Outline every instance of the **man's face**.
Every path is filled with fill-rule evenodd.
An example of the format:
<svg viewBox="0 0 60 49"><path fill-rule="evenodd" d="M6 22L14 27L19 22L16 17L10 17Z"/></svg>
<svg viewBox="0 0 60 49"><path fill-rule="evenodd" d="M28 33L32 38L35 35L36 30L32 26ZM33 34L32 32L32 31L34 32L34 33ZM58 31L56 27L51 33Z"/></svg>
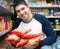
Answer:
<svg viewBox="0 0 60 49"><path fill-rule="evenodd" d="M30 14L31 14L31 12L28 6L21 4L19 4L19 5L15 7L15 10L17 14L19 17L20 18L23 20L28 19Z"/></svg>

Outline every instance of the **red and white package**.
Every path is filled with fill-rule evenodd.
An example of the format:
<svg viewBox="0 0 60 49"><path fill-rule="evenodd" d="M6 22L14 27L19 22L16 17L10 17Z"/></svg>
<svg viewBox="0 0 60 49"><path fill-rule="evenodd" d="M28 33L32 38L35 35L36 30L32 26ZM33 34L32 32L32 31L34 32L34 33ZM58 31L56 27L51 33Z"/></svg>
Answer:
<svg viewBox="0 0 60 49"><path fill-rule="evenodd" d="M21 36L21 38L24 38L29 39L34 38L39 36L43 36L45 34L41 33L36 33L30 32L26 34Z"/></svg>
<svg viewBox="0 0 60 49"><path fill-rule="evenodd" d="M14 35L20 36L25 34L29 32L31 30L29 29L15 29L9 32L12 34L16 34Z"/></svg>
<svg viewBox="0 0 60 49"><path fill-rule="evenodd" d="M27 44L26 45L28 46L32 46L40 42L41 42L39 35L38 37L37 37L30 39L29 40Z"/></svg>
<svg viewBox="0 0 60 49"><path fill-rule="evenodd" d="M28 39L21 39L16 45L16 47L19 47L27 44L28 43Z"/></svg>
<svg viewBox="0 0 60 49"><path fill-rule="evenodd" d="M20 37L19 37L14 34L9 35L7 38L4 39L7 41L12 41L19 42L20 41Z"/></svg>

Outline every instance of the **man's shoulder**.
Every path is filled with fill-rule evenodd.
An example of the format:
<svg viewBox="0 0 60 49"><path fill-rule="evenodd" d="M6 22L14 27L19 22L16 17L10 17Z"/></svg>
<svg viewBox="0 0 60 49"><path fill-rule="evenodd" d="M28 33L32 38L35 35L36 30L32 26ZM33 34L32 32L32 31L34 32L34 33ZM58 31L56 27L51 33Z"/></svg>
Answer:
<svg viewBox="0 0 60 49"><path fill-rule="evenodd" d="M34 14L34 18L39 21L42 21L47 19L44 15L38 14Z"/></svg>
<svg viewBox="0 0 60 49"><path fill-rule="evenodd" d="M34 14L34 18L37 19L41 19L39 20L43 19L47 19L45 18L47 17L41 14Z"/></svg>
<svg viewBox="0 0 60 49"><path fill-rule="evenodd" d="M49 23L49 21L46 17L46 16L39 14L34 14L34 18L38 21L43 24L45 23Z"/></svg>

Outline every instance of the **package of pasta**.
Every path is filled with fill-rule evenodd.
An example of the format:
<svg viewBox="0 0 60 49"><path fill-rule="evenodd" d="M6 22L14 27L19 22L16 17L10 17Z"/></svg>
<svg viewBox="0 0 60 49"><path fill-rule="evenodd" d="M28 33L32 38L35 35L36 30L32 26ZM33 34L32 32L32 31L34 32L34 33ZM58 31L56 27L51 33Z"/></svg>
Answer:
<svg viewBox="0 0 60 49"><path fill-rule="evenodd" d="M24 35L25 34L29 32L31 30L29 29L15 29L11 31L10 30L10 34L14 34L18 36Z"/></svg>
<svg viewBox="0 0 60 49"><path fill-rule="evenodd" d="M24 38L29 39L34 38L39 36L43 36L44 34L40 32L39 33L29 32L30 33L26 33L26 34L21 36L21 38Z"/></svg>
<svg viewBox="0 0 60 49"><path fill-rule="evenodd" d="M18 36L14 34L10 34L9 36L5 38L5 40L11 42L9 41L19 42L20 41L20 37L18 37Z"/></svg>
<svg viewBox="0 0 60 49"><path fill-rule="evenodd" d="M17 43L16 42L16 47L19 47L27 44L29 40L30 39L24 39L20 38L22 39Z"/></svg>
<svg viewBox="0 0 60 49"><path fill-rule="evenodd" d="M40 42L41 42L41 40L39 36L31 39L30 38L27 44L25 45L29 46L33 46Z"/></svg>

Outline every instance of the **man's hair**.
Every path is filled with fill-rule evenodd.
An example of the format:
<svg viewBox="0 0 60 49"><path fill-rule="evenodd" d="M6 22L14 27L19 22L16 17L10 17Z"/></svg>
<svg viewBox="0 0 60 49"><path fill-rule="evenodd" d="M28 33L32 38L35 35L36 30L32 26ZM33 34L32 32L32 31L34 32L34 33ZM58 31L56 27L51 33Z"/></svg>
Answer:
<svg viewBox="0 0 60 49"><path fill-rule="evenodd" d="M23 4L27 6L27 4L25 0L14 0L14 7L18 6L19 4Z"/></svg>

